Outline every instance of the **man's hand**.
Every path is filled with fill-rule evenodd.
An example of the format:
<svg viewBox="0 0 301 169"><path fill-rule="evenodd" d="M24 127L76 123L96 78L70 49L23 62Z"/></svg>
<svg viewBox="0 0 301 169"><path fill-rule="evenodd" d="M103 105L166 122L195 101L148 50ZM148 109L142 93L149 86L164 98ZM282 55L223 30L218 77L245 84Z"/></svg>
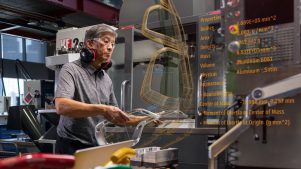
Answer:
<svg viewBox="0 0 301 169"><path fill-rule="evenodd" d="M113 106L108 106L108 108L105 114L104 115L105 118L109 121L115 124L126 124L130 119L128 115L117 107Z"/></svg>
<svg viewBox="0 0 301 169"><path fill-rule="evenodd" d="M139 124L141 121L146 120L150 120L150 117L146 116L139 116L129 115L130 120L125 123L125 125L130 125L134 126ZM163 123L161 122L163 121L157 120L156 120L152 121L152 123L153 125L151 126L155 127Z"/></svg>
<svg viewBox="0 0 301 169"><path fill-rule="evenodd" d="M152 122L154 126L152 127L156 127L164 123L162 122L164 121L159 120L156 120L152 121Z"/></svg>

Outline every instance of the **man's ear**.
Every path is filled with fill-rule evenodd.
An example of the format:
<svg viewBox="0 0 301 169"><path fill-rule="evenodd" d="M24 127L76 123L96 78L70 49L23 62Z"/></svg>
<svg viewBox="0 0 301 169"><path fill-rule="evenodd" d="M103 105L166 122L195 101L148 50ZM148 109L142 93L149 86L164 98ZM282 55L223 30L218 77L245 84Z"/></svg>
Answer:
<svg viewBox="0 0 301 169"><path fill-rule="evenodd" d="M95 45L93 41L94 40L88 40L88 42L87 40L85 44L87 48L88 47L90 49L94 49L95 48L94 44Z"/></svg>

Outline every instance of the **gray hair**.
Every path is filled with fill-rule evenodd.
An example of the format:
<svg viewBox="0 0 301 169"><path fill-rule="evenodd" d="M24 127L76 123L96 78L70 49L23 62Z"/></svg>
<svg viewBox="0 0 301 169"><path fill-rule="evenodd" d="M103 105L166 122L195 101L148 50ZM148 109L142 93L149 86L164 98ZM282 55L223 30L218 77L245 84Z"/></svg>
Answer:
<svg viewBox="0 0 301 169"><path fill-rule="evenodd" d="M108 32L112 33L115 37L116 38L118 36L116 32L113 28L113 27L110 26L105 24L99 24L94 26L93 25L90 29L89 28L86 32L84 41L86 42L88 40L94 39L103 36L104 33Z"/></svg>

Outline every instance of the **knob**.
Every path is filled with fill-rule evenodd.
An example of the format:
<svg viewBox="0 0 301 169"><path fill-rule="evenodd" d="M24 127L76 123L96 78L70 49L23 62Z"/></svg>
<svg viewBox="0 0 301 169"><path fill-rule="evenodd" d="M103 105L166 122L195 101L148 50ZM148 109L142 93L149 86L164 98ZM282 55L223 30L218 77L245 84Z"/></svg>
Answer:
<svg viewBox="0 0 301 169"><path fill-rule="evenodd" d="M238 35L239 33L239 26L236 24L229 26L228 31L229 29L230 34L234 35Z"/></svg>
<svg viewBox="0 0 301 169"><path fill-rule="evenodd" d="M236 41L231 41L233 42L229 43L228 47L228 51L233 52L231 53L236 53L240 48L240 42Z"/></svg>
<svg viewBox="0 0 301 169"><path fill-rule="evenodd" d="M263 95L263 91L259 89L256 89L253 93L253 97L256 99L260 99Z"/></svg>

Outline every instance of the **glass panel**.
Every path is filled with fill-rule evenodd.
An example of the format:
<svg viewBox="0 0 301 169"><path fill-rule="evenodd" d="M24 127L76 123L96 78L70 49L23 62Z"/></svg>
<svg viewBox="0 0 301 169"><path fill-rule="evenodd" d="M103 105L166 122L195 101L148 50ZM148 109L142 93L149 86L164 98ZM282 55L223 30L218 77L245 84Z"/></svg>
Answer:
<svg viewBox="0 0 301 169"><path fill-rule="evenodd" d="M16 78L3 78L4 82L4 86L6 91L6 96L10 96L11 98L11 106L13 106L17 105L17 97L19 97L18 89L18 85L17 81L18 82ZM20 91L21 97L21 99L24 94L24 79L19 79Z"/></svg>
<svg viewBox="0 0 301 169"><path fill-rule="evenodd" d="M46 43L41 41L29 39L26 39L26 61L31 62L41 63L45 63L46 51Z"/></svg>
<svg viewBox="0 0 301 169"><path fill-rule="evenodd" d="M178 46L183 39L182 33L180 29L180 26L177 20L175 15L168 9L164 7L157 5L151 8L150 7L149 13L146 14L147 18L147 27L144 31L144 35L151 39L152 40L170 47L175 48L179 48ZM151 26L149 26L153 23L149 23L148 20L153 20L157 25L159 22L160 27L155 29L151 30L150 31Z"/></svg>
<svg viewBox="0 0 301 169"><path fill-rule="evenodd" d="M22 42L22 38L20 37L9 35L3 34L3 57L4 59L17 60L15 59L23 60L23 51Z"/></svg>
<svg viewBox="0 0 301 169"><path fill-rule="evenodd" d="M179 66L180 62L179 55L175 53L169 52L164 52L163 54L162 52L156 61L158 63L154 65L153 74L151 82L151 88L156 91L161 93L169 97L179 97L180 90L179 86L180 82L179 75Z"/></svg>
<svg viewBox="0 0 301 169"><path fill-rule="evenodd" d="M161 3L150 7L146 10L143 18L142 29L142 34L151 40L156 42L165 46L157 51L150 57L150 61L145 75L141 89L141 96L145 101L156 105L165 110L177 110L186 111L191 108L192 104L193 87L192 76L189 62L187 46L184 40L184 34L181 23L179 19L179 15L177 14L171 1L160 1ZM152 24L159 25L160 29L152 29ZM153 23L148 23L149 19L155 22Z"/></svg>
<svg viewBox="0 0 301 169"><path fill-rule="evenodd" d="M177 35L174 29L174 26L176 26L176 23L174 15L173 16L170 12L163 8L159 8L161 9L156 9L150 12L149 14L149 18L151 18L156 22L160 24L160 28L155 30L157 32L165 35L171 37L176 38L176 34ZM149 23L148 21L148 25L152 23Z"/></svg>

